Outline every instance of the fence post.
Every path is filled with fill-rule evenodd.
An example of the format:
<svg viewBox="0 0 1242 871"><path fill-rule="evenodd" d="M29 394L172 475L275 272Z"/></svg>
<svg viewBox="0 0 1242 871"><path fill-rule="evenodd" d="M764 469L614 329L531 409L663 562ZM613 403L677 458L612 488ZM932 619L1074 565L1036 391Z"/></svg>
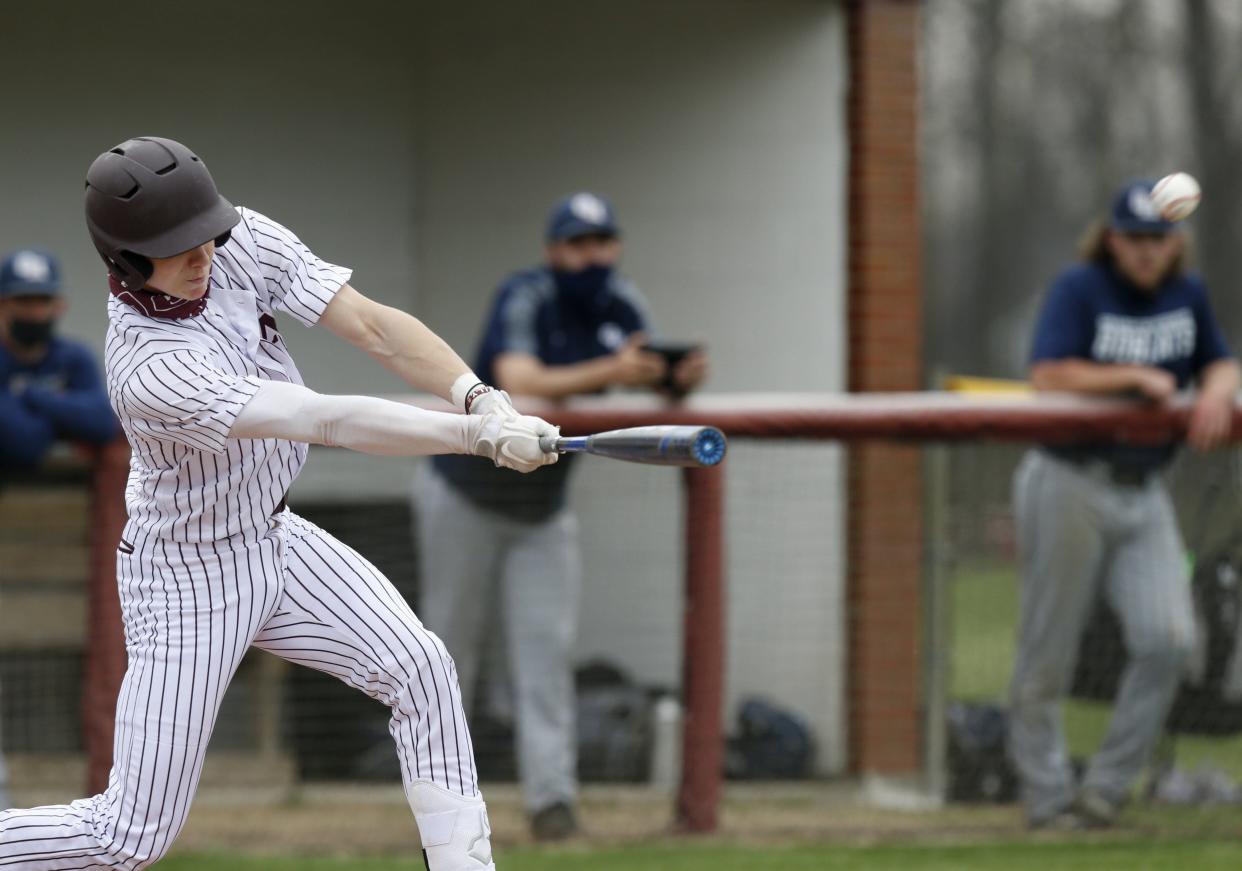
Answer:
<svg viewBox="0 0 1242 871"><path fill-rule="evenodd" d="M952 644L950 625L950 561L952 557L948 523L950 491L950 448L942 443L925 447L925 466L926 541L924 581L924 628L923 659L924 663L925 733L924 767L925 787L929 797L938 803L947 797L947 724Z"/></svg>
<svg viewBox="0 0 1242 871"><path fill-rule="evenodd" d="M684 470L685 513L684 520L686 562L684 621L683 685L686 710L683 735L683 769L676 810L678 827L691 832L710 832L718 826L718 808L723 789L724 734L723 730L725 631L723 528L724 475L721 466Z"/></svg>

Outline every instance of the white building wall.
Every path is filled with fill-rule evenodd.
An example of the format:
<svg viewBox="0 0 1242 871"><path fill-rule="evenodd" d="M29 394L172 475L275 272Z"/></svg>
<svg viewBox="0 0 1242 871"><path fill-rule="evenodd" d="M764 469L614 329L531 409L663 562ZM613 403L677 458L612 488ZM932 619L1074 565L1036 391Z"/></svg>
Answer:
<svg viewBox="0 0 1242 871"><path fill-rule="evenodd" d="M576 189L594 189L614 199L625 234L624 270L647 292L663 335L706 341L713 361L712 390L840 390L844 384L844 340L846 172L844 15L834 3L736 0L634 0L622 4L547 0L538 4L457 3L428 20L418 39L417 311L453 342L473 350L492 290L507 271L538 262L545 212L558 197ZM808 717L821 737L821 769L838 770L844 765L841 469L839 452L829 446L766 448L737 444L729 473L728 699L730 715L739 699L758 692ZM572 492L583 521L587 574L579 653L617 660L647 681L676 685L680 678L681 579L679 480L675 472L589 461L581 464Z"/></svg>
<svg viewBox="0 0 1242 871"><path fill-rule="evenodd" d="M413 278L413 66L407 38L413 19L393 28L382 15L400 7L376 0L351 3L349 16L327 1L200 4L135 0L114 6L50 0L5 11L5 48L0 54L0 105L6 134L0 138L0 171L4 180L0 212L0 249L37 244L61 256L72 303L64 328L102 349L105 293L103 268L88 239L81 215L84 173L97 154L131 135L165 135L188 143L206 161L225 196L292 226L322 257L356 267L358 284L385 301L408 306ZM367 368L360 354L308 333L290 321L285 329L307 379L325 390L400 389L400 382Z"/></svg>
<svg viewBox="0 0 1242 871"><path fill-rule="evenodd" d="M37 244L62 257L72 306L63 328L102 349L103 274L81 222L82 178L95 154L130 135L167 135L188 142L207 161L226 196L289 224L323 257L355 267L355 284L381 301L409 308L470 355L491 290L508 270L537 262L546 209L564 192L589 187L613 197L626 230L625 271L646 290L664 336L705 340L713 361L712 390L838 390L844 385L846 65L843 11L827 0L672 0L413 3L294 1L213 5L137 0L115 7L51 0L6 14L0 81L6 135L0 139L0 249ZM729 470L729 702L760 691L811 719L821 739L824 771L844 765L841 464L835 448L765 448L738 443ZM588 575L579 654L614 658L644 680L676 685L680 666L680 556L677 474L588 461L573 486L583 518ZM294 497L362 499L404 494L409 475L397 462L316 450ZM309 384L326 392L399 393L402 385L354 351L286 321L286 334Z"/></svg>

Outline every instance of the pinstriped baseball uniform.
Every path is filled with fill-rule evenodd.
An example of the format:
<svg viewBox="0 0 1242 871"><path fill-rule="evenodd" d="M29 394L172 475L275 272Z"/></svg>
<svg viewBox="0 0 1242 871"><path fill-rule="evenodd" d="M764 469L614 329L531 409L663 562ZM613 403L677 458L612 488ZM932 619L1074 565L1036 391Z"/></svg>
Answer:
<svg viewBox="0 0 1242 871"><path fill-rule="evenodd" d="M306 445L277 439L239 440L226 438L235 418L265 379L302 383L272 318L278 310L312 326L351 272L319 260L286 229L257 213L240 208L241 221L215 256L206 305L188 317L182 301L156 295L176 311L147 313L126 302L124 291L110 298L106 364L109 394L133 449L126 501L129 516L118 555L118 578L129 666L118 698L113 770L105 793L69 804L0 813L0 870L142 868L164 855L186 819L221 699L243 655L251 645L335 676L388 705L407 794L415 781L428 781L461 796L478 796L472 749L462 712L455 668L439 639L426 630L387 579L359 554L284 507L284 495L306 460Z"/></svg>

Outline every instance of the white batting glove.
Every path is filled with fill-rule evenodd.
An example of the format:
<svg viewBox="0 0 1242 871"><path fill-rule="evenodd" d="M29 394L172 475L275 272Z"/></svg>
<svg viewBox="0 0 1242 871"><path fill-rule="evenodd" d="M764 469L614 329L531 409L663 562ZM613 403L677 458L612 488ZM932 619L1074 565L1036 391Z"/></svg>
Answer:
<svg viewBox="0 0 1242 871"><path fill-rule="evenodd" d="M507 392L490 387L486 392L482 392L470 398L469 415L481 415L498 414L508 419L520 417L520 415L514 407Z"/></svg>
<svg viewBox="0 0 1242 871"><path fill-rule="evenodd" d="M528 474L542 466L557 462L559 455L556 451L544 451L539 440L546 436L559 437L559 429L537 417L518 415L509 404L507 410L513 412L511 417L503 410L478 416L476 421L472 410L469 422L469 449L472 454L489 458L498 466Z"/></svg>

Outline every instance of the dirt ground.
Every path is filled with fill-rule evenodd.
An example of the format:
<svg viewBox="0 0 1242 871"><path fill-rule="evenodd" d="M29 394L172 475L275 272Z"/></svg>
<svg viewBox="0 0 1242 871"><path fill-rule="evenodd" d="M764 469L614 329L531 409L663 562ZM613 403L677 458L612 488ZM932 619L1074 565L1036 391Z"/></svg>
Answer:
<svg viewBox="0 0 1242 871"><path fill-rule="evenodd" d="M1013 806L954 806L935 808L886 809L868 805L856 785L731 785L723 802L719 830L709 837L717 842L762 843L834 842L846 844L911 843L959 844L1057 836L1027 834L1019 809ZM235 852L327 854L394 853L417 849L417 834L399 786L308 786L276 803L250 792L216 791L200 795L177 847L179 851L229 850ZM594 845L637 843L675 837L672 798L644 787L591 786L583 789L580 810L584 833L580 843ZM1242 836L1242 816L1236 807L1187 809L1135 808L1127 813L1121 826L1100 837L1183 838L1204 835ZM486 789L496 845L500 847L529 842L518 790L509 784Z"/></svg>
<svg viewBox="0 0 1242 871"><path fill-rule="evenodd" d="M1013 805L937 806L914 792L889 784L830 782L727 784L717 832L689 837L675 830L673 796L643 785L586 785L581 792L582 846L629 845L683 837L705 838L717 843L771 844L834 843L857 845L888 844L969 844L1064 837L1026 832L1020 809ZM296 784L287 771L217 758L197 795L189 820L175 847L176 851L319 855L403 854L418 847L416 829L399 784ZM1242 807L1232 806L1181 808L1138 806L1126 810L1119 827L1094 837L1110 839L1242 839ZM519 793L515 784L484 785L496 844L499 848L530 842ZM25 762L15 783L60 783L59 787L14 791L22 806L60 802L74 796L82 777L81 766L45 772Z"/></svg>

